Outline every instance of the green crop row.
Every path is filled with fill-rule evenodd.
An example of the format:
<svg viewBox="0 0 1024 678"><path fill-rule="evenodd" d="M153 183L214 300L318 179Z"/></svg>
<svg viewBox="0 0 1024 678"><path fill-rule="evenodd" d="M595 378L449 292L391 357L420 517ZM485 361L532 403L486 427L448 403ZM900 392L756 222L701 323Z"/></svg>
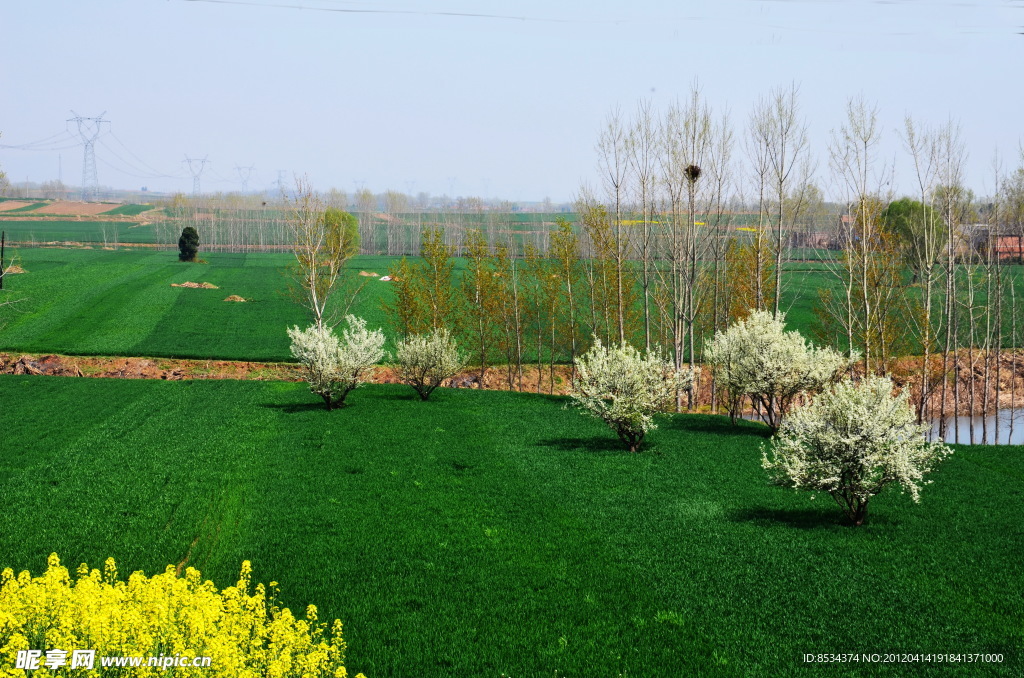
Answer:
<svg viewBox="0 0 1024 678"><path fill-rule="evenodd" d="M154 205L144 204L126 204L102 213L105 215L112 215L135 216L144 212L154 209Z"/></svg>

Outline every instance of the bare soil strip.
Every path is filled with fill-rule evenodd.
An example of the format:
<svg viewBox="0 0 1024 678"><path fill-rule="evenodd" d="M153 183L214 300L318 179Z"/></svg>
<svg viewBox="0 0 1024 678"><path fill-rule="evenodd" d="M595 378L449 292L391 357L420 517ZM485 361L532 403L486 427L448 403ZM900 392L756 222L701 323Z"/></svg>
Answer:
<svg viewBox="0 0 1024 678"><path fill-rule="evenodd" d="M292 363L126 357L75 356L0 353L0 374L22 374L106 378L171 380L204 379L264 380L303 382L300 366ZM521 380L513 370L510 389L510 373L506 366L489 367L481 379L479 368L466 369L443 385L450 387L495 390L514 390L569 395L572 376L568 365L555 365L553 374L548 366L523 365ZM1015 361L1011 350L1002 351L998 408L1017 408L1024 397L1024 350L1017 349ZM945 383L947 390L946 415L953 414L953 372L959 376L961 405L958 414L970 414L971 365L969 353L960 352L959 369L951 370L950 378ZM920 358L903 360L892 377L896 384L911 388L913 401L918 398L920 379ZM983 360L975 355L975 414L980 414L984 397ZM701 379L696 398L696 411L709 411L711 399L711 380L706 378ZM398 373L391 366L378 366L368 380L374 383L401 383ZM942 385L936 385L930 394L931 416L939 416ZM996 409L995 369L991 367L988 403L989 410Z"/></svg>

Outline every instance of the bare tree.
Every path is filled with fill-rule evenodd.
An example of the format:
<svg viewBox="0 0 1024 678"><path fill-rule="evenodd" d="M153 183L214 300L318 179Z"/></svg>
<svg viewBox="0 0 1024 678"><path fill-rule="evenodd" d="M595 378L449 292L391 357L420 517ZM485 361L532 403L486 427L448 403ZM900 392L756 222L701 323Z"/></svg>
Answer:
<svg viewBox="0 0 1024 678"><path fill-rule="evenodd" d="M691 377L695 377L696 323L703 299L703 291L710 285L708 277L702 277L701 266L709 247L709 230L705 221L698 223L698 217L704 218L708 211L707 201L701 190L707 182L700 182L713 145L713 126L710 108L703 99L699 87L695 84L686 103L673 105L665 115L661 128L661 178L666 197L667 212L663 218L667 231L663 249L668 268L663 273L671 298L674 367L680 370L687 355L690 365ZM695 379L691 379L688 391L689 405L693 405ZM677 408L681 407L681 394L677 398Z"/></svg>
<svg viewBox="0 0 1024 678"><path fill-rule="evenodd" d="M920 386L920 395L917 407L918 422L923 422L927 415L927 409L932 388L945 375L932 373L930 366L931 353L935 342L933 309L934 305L934 293L940 271L939 264L945 248L945 233L938 233L931 225L934 219L933 194L936 186L938 167L938 135L929 129L921 130L911 117L906 116L902 139L913 160L922 213L918 216L922 226L911 255L913 260L912 265L917 272L922 290L923 318L916 330L923 350L923 361Z"/></svg>
<svg viewBox="0 0 1024 678"><path fill-rule="evenodd" d="M6 196L10 185L6 173L0 167L0 196ZM2 132L0 132L0 136L2 136Z"/></svg>
<svg viewBox="0 0 1024 678"><path fill-rule="evenodd" d="M773 315L778 316L782 289L782 277L787 231L805 207L804 189L810 182L813 166L809 155L806 123L799 119L798 88L794 85L774 90L755 107L750 130L759 148L754 155L759 186L767 182L772 215L770 222L774 232L775 280L773 306ZM761 212L766 211L764 191L760 190ZM791 199L793 204L787 206L787 199Z"/></svg>
<svg viewBox="0 0 1024 678"><path fill-rule="evenodd" d="M845 331L851 356L860 344L866 372L885 372L887 360L891 356L890 343L895 338L893 325L898 319L897 313L901 303L898 260L890 235L883 230L882 211L889 201L884 171L878 172L875 155L880 138L877 109L858 98L848 101L846 122L837 130L833 130L830 146L830 163L835 179L846 195L847 213L842 229L844 252L842 261L828 265L842 282L845 297L840 304L826 292L823 300L830 318Z"/></svg>
<svg viewBox="0 0 1024 678"><path fill-rule="evenodd" d="M620 111L616 108L608 116L605 129L600 134L596 149L598 154L598 164L611 205L609 212L614 247L612 251L614 266L616 327L619 343L626 342L626 317L625 288L628 284L627 277L629 242L629 234L624 224L623 211L627 190L629 159L629 143L628 132L622 120Z"/></svg>
<svg viewBox="0 0 1024 678"><path fill-rule="evenodd" d="M633 186L639 205L640 229L638 240L638 248L641 261L641 284L643 300L644 347L649 351L651 347L651 313L650 302L653 274L651 270L653 241L652 235L657 142L657 131L649 100L644 100L639 103L635 120L628 137L628 157L635 179Z"/></svg>
<svg viewBox="0 0 1024 678"><path fill-rule="evenodd" d="M329 308L330 300L341 284L346 262L358 251L358 231L349 214L334 210L338 214L330 214L306 178L296 178L294 195L291 201L291 219L290 223L292 250L295 260L291 270L293 296L310 311L316 328L333 327L343 318L361 287L355 290L341 311Z"/></svg>
<svg viewBox="0 0 1024 678"><path fill-rule="evenodd" d="M770 227L770 213L771 159L769 155L769 143L773 135L773 129L770 109L762 102L753 111L749 120L745 140L745 147L750 170L750 179L754 185L757 197L758 216L751 245L755 260L752 270L754 277L752 281L756 306L752 307L756 310L766 310L770 305L774 307L775 292L769 290L769 282L765 278L769 271L766 262L769 258L774 259L769 250L768 231Z"/></svg>
<svg viewBox="0 0 1024 678"><path fill-rule="evenodd" d="M961 217L963 213L963 168L966 161L966 152L959 126L949 122L938 131L936 141L936 160L938 185L934 199L946 223L945 298L945 337L943 349L943 374L947 376L952 368L955 372L953 386L954 439L959 440L959 420L956 415L960 408L960 385L958 360L959 320L957 298L957 249L961 239ZM945 418L947 411L947 388L943 388L941 396L941 413L940 436L945 436Z"/></svg>

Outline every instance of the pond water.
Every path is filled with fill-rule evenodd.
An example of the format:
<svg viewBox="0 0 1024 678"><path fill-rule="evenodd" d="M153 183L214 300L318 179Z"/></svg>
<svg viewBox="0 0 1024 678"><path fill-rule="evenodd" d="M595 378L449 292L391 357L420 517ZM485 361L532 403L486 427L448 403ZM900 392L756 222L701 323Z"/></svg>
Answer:
<svg viewBox="0 0 1024 678"><path fill-rule="evenodd" d="M1024 409L1004 409L995 414L986 417L987 439L982 440L982 416L974 416L975 444L983 444L1024 445ZM956 418L959 424L959 439L956 439L955 425L952 417L947 417L945 442L951 443L970 444L970 434L971 418L966 416L960 416ZM939 420L935 419L933 423L932 432L933 439L938 439L939 431ZM999 420L999 438L996 442L995 429L997 416Z"/></svg>
<svg viewBox="0 0 1024 678"><path fill-rule="evenodd" d="M982 440L982 416L974 416L975 438L975 444L1024 445L1024 409L1004 409L995 414L987 416L987 440ZM962 416L957 417L959 423L959 441L955 440L956 429L952 417L947 417L947 426L945 442L950 443L970 444L970 417ZM931 438L937 440L939 435L939 419L933 419L932 424ZM754 413L744 413L741 418L756 421L761 421ZM999 419L999 438L997 443L995 427L997 415Z"/></svg>

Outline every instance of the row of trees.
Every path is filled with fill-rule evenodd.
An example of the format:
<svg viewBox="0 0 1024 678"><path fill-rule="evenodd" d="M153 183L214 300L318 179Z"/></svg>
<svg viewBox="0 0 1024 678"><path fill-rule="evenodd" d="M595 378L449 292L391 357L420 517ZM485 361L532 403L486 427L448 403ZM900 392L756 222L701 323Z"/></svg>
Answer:
<svg viewBox="0 0 1024 678"><path fill-rule="evenodd" d="M463 235L470 229L480 229L492 244L514 235L518 250L528 240L542 251L547 249L547 231L544 224L551 216L539 213L518 214L511 203L487 205L479 199L463 199L447 204L424 203L425 197L415 198L393 191L375 195L364 189L352 195L332 189L316 196L324 205L348 212L356 219L360 238L359 254L398 255L418 255L423 231L438 228L445 234L445 240L461 254ZM287 250L289 243L290 206L301 194L293 189L273 196L231 193L194 196L177 194L160 204L164 217L157 217L152 224L157 243L171 244L175 233L189 226L196 228L215 249L230 251L271 250Z"/></svg>
<svg viewBox="0 0 1024 678"><path fill-rule="evenodd" d="M1006 371L1016 375L1016 352L1003 361L1002 348L1019 344L1016 297L1021 271L1007 266L1012 257L1024 262L1024 166L1009 173L994 169L995 193L980 204L964 184L965 149L959 128L952 123L930 129L908 117L901 135L917 181L916 196L894 200L891 171L877 158L881 134L877 110L857 98L848 103L845 121L832 134L828 150L829 179L841 201L834 228L817 234L804 228L823 207L795 87L774 90L754 107L738 140L728 116L714 114L696 87L688 99L657 115L642 101L631 120L613 111L597 142L598 164L603 180L599 190L583 187L579 207L587 264L597 271L591 297L600 300L607 319L604 334L645 346L671 346L676 364L705 361L703 350L711 336L753 309L771 312L776 318L801 293L805 279L817 278L818 338L851 356L860 355L865 372L884 375L912 369L899 360L908 355L924 356L916 367L915 399L919 418L952 411L981 415L997 408ZM738 202L755 207L742 221L730 206Z"/></svg>
<svg viewBox="0 0 1024 678"><path fill-rule="evenodd" d="M877 112L859 99L849 102L844 123L833 133L829 149L830 177L844 201L830 233L812 231L824 210L795 88L775 90L755 107L739 140L727 115L714 115L696 87L689 98L659 115L643 102L632 119L613 113L597 144L602 187L581 189L574 222L559 221L534 242L500 230L424 228L419 259L401 261L391 271L396 301L387 308L395 330L405 336L443 327L453 328L485 379L487 365L502 364L511 387L554 390L560 363L570 365L595 336L607 344L627 342L645 349L665 346L677 370L706 361L705 348L712 336L753 309L779 316L808 285L816 295L818 340L851 357L859 354L868 373L914 375L914 399L920 419L953 411L981 415L1016 397L1017 352L1002 353L1020 341L1016 298L1021 272L1007 263L1013 241L1024 256L1024 168L996 174L996 193L980 205L963 185L966 152L955 124L930 129L908 119L902 134L918 182L917 196L893 200L890 175L876 157L880 136ZM694 374L685 405L694 406L694 391L705 390L716 408L721 391L709 373L710 389ZM455 272L457 255L463 256L466 270ZM737 214L739 204L755 206L748 214ZM900 358L920 355L913 365Z"/></svg>

